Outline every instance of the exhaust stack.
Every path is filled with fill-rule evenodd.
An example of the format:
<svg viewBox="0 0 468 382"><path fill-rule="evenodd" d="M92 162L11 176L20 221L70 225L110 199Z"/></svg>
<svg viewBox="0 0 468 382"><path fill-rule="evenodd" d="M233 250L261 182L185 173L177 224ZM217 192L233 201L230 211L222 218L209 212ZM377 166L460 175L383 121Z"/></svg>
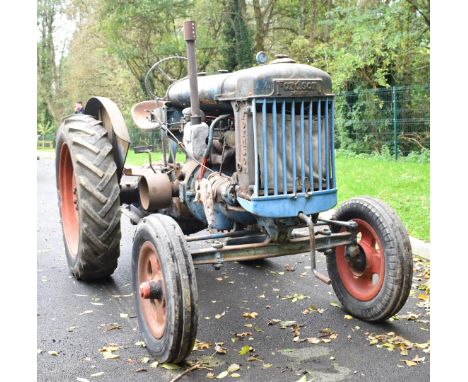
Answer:
<svg viewBox="0 0 468 382"><path fill-rule="evenodd" d="M188 70L190 89L191 117L191 125L197 125L201 123L200 105L198 91L197 70L195 52L196 29L195 22L191 21L185 21L183 26L184 34L184 38L186 42L187 55L188 61Z"/></svg>

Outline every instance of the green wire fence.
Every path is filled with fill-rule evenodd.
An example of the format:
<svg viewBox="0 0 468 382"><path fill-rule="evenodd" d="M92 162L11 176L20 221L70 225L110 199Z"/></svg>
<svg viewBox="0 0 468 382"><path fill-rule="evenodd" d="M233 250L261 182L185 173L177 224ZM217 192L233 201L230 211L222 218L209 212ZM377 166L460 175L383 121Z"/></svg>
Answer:
<svg viewBox="0 0 468 382"><path fill-rule="evenodd" d="M399 86L377 89L356 90L336 94L335 103L336 148L348 150L355 153L380 153L384 150L389 150L396 160L398 156L430 149L430 88L428 84L420 85Z"/></svg>

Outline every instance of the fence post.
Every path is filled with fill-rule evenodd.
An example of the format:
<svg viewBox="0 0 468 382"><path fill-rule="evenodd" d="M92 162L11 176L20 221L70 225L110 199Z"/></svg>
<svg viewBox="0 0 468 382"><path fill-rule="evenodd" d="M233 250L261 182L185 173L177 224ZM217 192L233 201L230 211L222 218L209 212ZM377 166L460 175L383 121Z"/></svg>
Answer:
<svg viewBox="0 0 468 382"><path fill-rule="evenodd" d="M396 161L398 158L398 132L397 111L397 98L396 87L392 85L392 94L393 114L393 120L394 140L394 155Z"/></svg>

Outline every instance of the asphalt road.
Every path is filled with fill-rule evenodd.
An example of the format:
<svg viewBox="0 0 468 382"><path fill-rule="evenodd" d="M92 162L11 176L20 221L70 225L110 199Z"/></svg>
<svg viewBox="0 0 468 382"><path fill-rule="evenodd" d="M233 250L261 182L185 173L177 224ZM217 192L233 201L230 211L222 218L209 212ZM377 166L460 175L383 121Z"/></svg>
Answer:
<svg viewBox="0 0 468 382"><path fill-rule="evenodd" d="M332 289L311 276L308 256L304 254L273 259L255 263L229 264L217 271L210 266L197 266L200 317L197 337L199 341L211 343L210 349L193 351L188 361L201 363L212 370L193 370L179 381L205 381L209 372L217 376L235 362L239 367L237 380L228 375L224 380L255 381L296 381L305 376L307 381L429 381L429 354L413 345L406 355L402 355L397 345L393 351L388 343L400 336L412 343L426 344L429 340L429 316L428 301L421 300L418 277L429 264L418 262L415 271L414 291L399 314L399 319L380 324L370 324L354 318L346 318L344 310L333 305L338 301ZM118 268L109 280L99 283L87 283L76 281L69 273L66 262L56 198L54 160L41 158L38 162L37 303L37 368L39 381L169 381L182 372L186 366L176 370L150 366L153 361L145 349L135 344L143 340L138 330L131 294L131 268L130 263L133 228L126 217L122 217L122 230L121 255ZM281 328L280 324L268 325L271 320L296 321L300 326L299 342L294 341L293 327ZM105 359L99 349L110 344L118 344L118 359ZM215 342L222 342L227 351L225 355L215 353ZM246 344L255 350L245 356L238 353ZM323 312L311 311L308 315L302 312L312 304ZM312 337L326 340L316 344L301 340ZM257 318L243 318L243 312L257 312ZM418 355L414 366L408 366L402 360L413 360ZM324 260L320 254L318 265L325 272ZM393 332L387 340L374 336ZM297 302L283 297L295 295L300 296ZM252 333L239 340L235 334ZM372 336L379 343L371 345Z"/></svg>

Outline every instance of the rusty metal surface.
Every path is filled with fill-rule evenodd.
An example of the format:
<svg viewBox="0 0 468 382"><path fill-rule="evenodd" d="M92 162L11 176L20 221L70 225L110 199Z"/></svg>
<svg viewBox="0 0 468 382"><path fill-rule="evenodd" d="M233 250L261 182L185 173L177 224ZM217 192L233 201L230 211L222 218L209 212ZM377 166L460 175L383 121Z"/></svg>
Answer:
<svg viewBox="0 0 468 382"><path fill-rule="evenodd" d="M201 118L200 107L200 103L198 89L198 84L197 69L195 51L196 29L195 23L192 21L184 21L184 38L186 42L186 48L188 63L188 75L190 99L191 115L191 123L194 125L200 124L202 122Z"/></svg>
<svg viewBox="0 0 468 382"><path fill-rule="evenodd" d="M215 248L211 247L192 251L191 255L195 264L216 264L220 262L251 260L255 260L289 255L302 253L310 251L310 243L309 234L305 237L301 237L293 238L286 243L277 243L271 242L267 239L263 242L259 243L223 246L222 248ZM315 247L316 251L324 251L339 246L351 244L351 233L344 232L328 235L317 235L315 238Z"/></svg>
<svg viewBox="0 0 468 382"><path fill-rule="evenodd" d="M210 240L214 239L227 238L238 237L245 236L251 234L258 233L258 230L252 229L247 230L239 231L223 233L219 233L208 235L200 235L191 237L187 237L186 240L187 242L196 241Z"/></svg>
<svg viewBox="0 0 468 382"><path fill-rule="evenodd" d="M329 285L331 284L331 279L318 271L317 269L315 256L316 254L316 243L314 229L314 224L312 218L302 213L298 215L307 225L309 230L310 250L311 265L314 276L323 282Z"/></svg>
<svg viewBox="0 0 468 382"><path fill-rule="evenodd" d="M131 114L133 121L137 127L143 130L152 130L161 127L161 122L165 121L151 121L151 111L164 107L166 101L156 100L148 100L137 103L133 106L131 110Z"/></svg>
<svg viewBox="0 0 468 382"><path fill-rule="evenodd" d="M111 100L105 97L91 97L88 101L85 107L85 114L91 115L96 119L102 121L104 126L108 132L111 141L113 146L113 151L114 159L116 163L118 172L117 173L120 180L124 166L126 155L131 142L125 121L117 105Z"/></svg>
<svg viewBox="0 0 468 382"><path fill-rule="evenodd" d="M146 211L156 211L159 209L168 207L171 205L173 193L172 184L168 175L163 173L149 173L140 178L138 186L141 207Z"/></svg>

